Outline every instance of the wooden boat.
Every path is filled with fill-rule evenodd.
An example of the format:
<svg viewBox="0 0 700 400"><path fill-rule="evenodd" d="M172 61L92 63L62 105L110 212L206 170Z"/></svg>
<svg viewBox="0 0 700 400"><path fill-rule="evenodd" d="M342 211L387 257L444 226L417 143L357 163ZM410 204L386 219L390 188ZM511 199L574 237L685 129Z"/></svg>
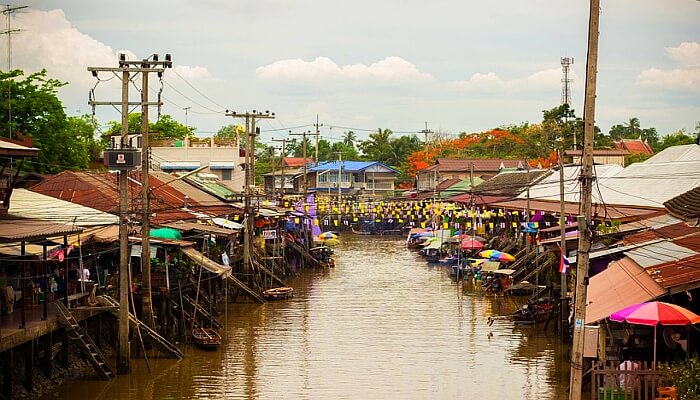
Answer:
<svg viewBox="0 0 700 400"><path fill-rule="evenodd" d="M279 300L288 298L293 297L293 291L294 291L292 287L278 287L263 291L263 297L268 300Z"/></svg>
<svg viewBox="0 0 700 400"><path fill-rule="evenodd" d="M309 251L313 258L317 260L322 266L326 267L331 268L335 267L335 262L332 256L334 253L333 249L327 246L320 246L309 249Z"/></svg>
<svg viewBox="0 0 700 400"><path fill-rule="evenodd" d="M193 342L197 345L203 348L208 349L212 349L218 347L221 343L221 337L217 330L213 328L206 328L198 326L195 326L192 332Z"/></svg>
<svg viewBox="0 0 700 400"><path fill-rule="evenodd" d="M354 234L361 235L373 235L373 232L364 230L356 229L355 226L352 226L351 229Z"/></svg>
<svg viewBox="0 0 700 400"><path fill-rule="evenodd" d="M516 324L526 324L528 325L546 321L555 306L554 302L548 299L539 299L537 302L525 304L511 315Z"/></svg>

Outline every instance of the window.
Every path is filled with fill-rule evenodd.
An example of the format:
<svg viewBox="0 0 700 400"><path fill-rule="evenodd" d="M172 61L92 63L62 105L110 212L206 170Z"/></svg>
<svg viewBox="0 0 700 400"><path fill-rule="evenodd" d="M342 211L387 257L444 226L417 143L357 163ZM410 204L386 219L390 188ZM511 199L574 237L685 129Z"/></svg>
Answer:
<svg viewBox="0 0 700 400"><path fill-rule="evenodd" d="M221 172L221 180L228 181L232 180L232 170L230 169L222 169Z"/></svg>

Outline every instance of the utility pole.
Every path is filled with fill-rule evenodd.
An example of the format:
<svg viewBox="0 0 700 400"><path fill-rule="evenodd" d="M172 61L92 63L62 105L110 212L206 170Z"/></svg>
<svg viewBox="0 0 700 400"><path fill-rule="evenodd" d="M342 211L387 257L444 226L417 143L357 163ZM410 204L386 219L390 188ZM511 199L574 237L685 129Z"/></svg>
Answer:
<svg viewBox="0 0 700 400"><path fill-rule="evenodd" d="M425 129L424 129L419 132L424 134L424 150L427 154L428 148L428 135L433 133L432 131L428 129L428 123L426 120L425 125Z"/></svg>
<svg viewBox="0 0 700 400"><path fill-rule="evenodd" d="M307 172L308 174L307 165L306 154L307 148L306 144L307 144L306 140L307 132L305 131L301 133L291 133L291 130L289 134L291 136L302 136L302 146L303 168L303 180L302 184L304 199L306 198L308 188L307 179Z"/></svg>
<svg viewBox="0 0 700 400"><path fill-rule="evenodd" d="M285 170L286 145L286 143L290 140L285 138L283 139L276 139L272 138L272 142L282 142L280 158L281 174L281 180L280 197L283 198L285 193L285 182L286 184ZM273 187L274 190L274 184Z"/></svg>
<svg viewBox="0 0 700 400"><path fill-rule="evenodd" d="M529 258L531 248L530 237L530 233L528 232L529 228L529 224L531 217L530 212L531 214L530 201L530 184L531 186L530 177L530 168L529 163L527 159L525 159L526 169L526 215L527 229L525 230L526 238L526 253Z"/></svg>
<svg viewBox="0 0 700 400"><path fill-rule="evenodd" d="M259 128L256 128L256 119L275 119L275 113L270 113L269 111L261 112L254 110L252 112L240 113L233 111L226 110L225 115L235 118L245 118L247 139L246 142L245 161L246 165L245 173L244 204L244 260L243 264L244 272L248 281L247 283L250 288L252 281L250 273L252 269L252 251L254 223L254 214L251 202L253 193L251 189L255 186L255 158L254 154L255 148L255 140L256 134L259 134Z"/></svg>
<svg viewBox="0 0 700 400"><path fill-rule="evenodd" d="M129 372L130 365L129 336L129 323L128 312L129 308L128 237L128 168L120 169L118 178L119 190L119 217L120 221L119 232L120 253L119 282L120 291L119 296L120 308L118 334L119 343L117 357L118 373L125 374ZM96 106L110 105L114 107L121 106L121 129L120 148L124 149L129 146L128 133L129 106L142 106L159 105L159 102L150 102L143 98L138 102L129 101L128 91L131 74L143 73L143 69L139 66L132 68L131 64L141 65L142 61L136 62L127 61L125 54L119 54L119 67L88 67L87 70L91 72L96 78L100 72L110 72L122 81L121 100L117 102L109 101L96 101L91 97L89 103L93 108L93 114ZM166 54L166 60L160 64L165 67L171 67L170 55ZM151 69L151 72L163 73L163 69ZM150 286L148 286L149 292L150 296Z"/></svg>
<svg viewBox="0 0 700 400"><path fill-rule="evenodd" d="M341 206L342 194L342 152L337 152L338 156L338 201L339 219L342 218L342 210Z"/></svg>
<svg viewBox="0 0 700 400"><path fill-rule="evenodd" d="M566 218L564 184L564 175L562 155L562 151L558 150L558 161L560 184L560 217L559 221L560 225L560 245L563 257L567 256L566 249ZM560 273L560 321L559 325L561 330L562 342L566 342L568 334L566 313L567 281L567 277L565 273Z"/></svg>
<svg viewBox="0 0 700 400"><path fill-rule="evenodd" d="M316 117L315 130L315 152L314 163L318 163L319 138L320 134L319 129L320 126L323 126L323 124L319 124L319 117L317 113Z"/></svg>
<svg viewBox="0 0 700 400"><path fill-rule="evenodd" d="M190 106L189 106L181 108L185 111L185 127L187 128L188 134L189 136L190 132L190 128L188 124L188 112L192 107Z"/></svg>
<svg viewBox="0 0 700 400"><path fill-rule="evenodd" d="M20 29L11 29L11 15L18 10L26 8L29 6L17 6L5 5L5 8L1 12L7 16L7 30L0 32L0 34L6 34L8 39L7 54L8 69L7 72L12 73L12 41L11 39L12 33L17 33L23 31ZM11 97L12 89L12 85L8 83L8 137L12 139L12 101Z"/></svg>
<svg viewBox="0 0 700 400"><path fill-rule="evenodd" d="M570 400L580 400L582 393L584 333L589 265L589 257L592 235L591 217L593 170L593 144L594 138L596 82L598 50L600 7L600 0L590 0L590 7L587 62L586 69L586 82L584 108L584 134L582 148L582 164L580 176L581 190L581 210L583 215L578 217L579 241L578 245L573 338L571 364L570 391Z"/></svg>

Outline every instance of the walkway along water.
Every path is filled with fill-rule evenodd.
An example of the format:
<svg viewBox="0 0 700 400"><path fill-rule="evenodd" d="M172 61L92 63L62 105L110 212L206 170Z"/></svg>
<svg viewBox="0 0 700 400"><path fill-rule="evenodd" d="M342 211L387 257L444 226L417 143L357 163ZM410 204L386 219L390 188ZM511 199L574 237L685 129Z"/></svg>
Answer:
<svg viewBox="0 0 700 400"><path fill-rule="evenodd" d="M142 360L134 360L132 375L118 376L110 382L86 379L65 385L44 399L218 399L222 398L351 399L553 399L564 398L569 372L562 346L555 335L545 336L541 327L514 327L510 321L498 321L489 328L487 316L511 313L517 306L511 298L487 298L467 287L463 288L451 281L446 268L429 266L415 254L407 250L402 238L356 236L345 232L337 249L336 268L306 272L290 282L296 293L291 299L263 304L230 304L222 332L223 343L219 351L206 351L187 345L183 360L152 359L150 375Z"/></svg>

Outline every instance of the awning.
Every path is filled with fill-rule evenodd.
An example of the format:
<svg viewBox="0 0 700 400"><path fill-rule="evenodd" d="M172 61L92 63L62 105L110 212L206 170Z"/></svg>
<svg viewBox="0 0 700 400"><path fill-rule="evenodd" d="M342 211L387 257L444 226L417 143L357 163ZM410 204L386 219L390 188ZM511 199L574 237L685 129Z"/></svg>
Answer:
<svg viewBox="0 0 700 400"><path fill-rule="evenodd" d="M212 170L227 170L234 169L235 165L235 161L211 161L209 164L209 169Z"/></svg>
<svg viewBox="0 0 700 400"><path fill-rule="evenodd" d="M200 266L211 272L223 277L227 277L231 275L231 267L220 264L203 255L202 253L196 250L192 247L186 247L182 248L182 252L189 258Z"/></svg>
<svg viewBox="0 0 700 400"><path fill-rule="evenodd" d="M432 241L428 246L424 247L424 249L439 249L442 247L442 243L438 240L434 240L436 241Z"/></svg>
<svg viewBox="0 0 700 400"><path fill-rule="evenodd" d="M200 167L201 163L198 161L175 161L171 162L160 162L160 168L162 171L181 170L194 170Z"/></svg>
<svg viewBox="0 0 700 400"><path fill-rule="evenodd" d="M632 305L651 300L663 295L667 292L642 268L630 258L626 257L620 260L612 262L604 271L590 278L587 295L588 304L586 308L586 323L593 323L603 319L615 312Z"/></svg>
<svg viewBox="0 0 700 400"><path fill-rule="evenodd" d="M229 236L237 234L238 232L232 228L230 229L205 224L189 222L178 221L176 222L161 224L161 226L177 229L185 231L195 231L217 235L225 236Z"/></svg>
<svg viewBox="0 0 700 400"><path fill-rule="evenodd" d="M217 225L221 226L228 229L236 230L240 230L244 229L244 225L229 220L224 218L212 218L212 222L213 222Z"/></svg>
<svg viewBox="0 0 700 400"><path fill-rule="evenodd" d="M495 274L511 275L516 271L513 269L498 269L500 270L491 271Z"/></svg>
<svg viewBox="0 0 700 400"><path fill-rule="evenodd" d="M498 270L500 263L499 261L486 261L481 264L481 271L484 272L492 272Z"/></svg>

